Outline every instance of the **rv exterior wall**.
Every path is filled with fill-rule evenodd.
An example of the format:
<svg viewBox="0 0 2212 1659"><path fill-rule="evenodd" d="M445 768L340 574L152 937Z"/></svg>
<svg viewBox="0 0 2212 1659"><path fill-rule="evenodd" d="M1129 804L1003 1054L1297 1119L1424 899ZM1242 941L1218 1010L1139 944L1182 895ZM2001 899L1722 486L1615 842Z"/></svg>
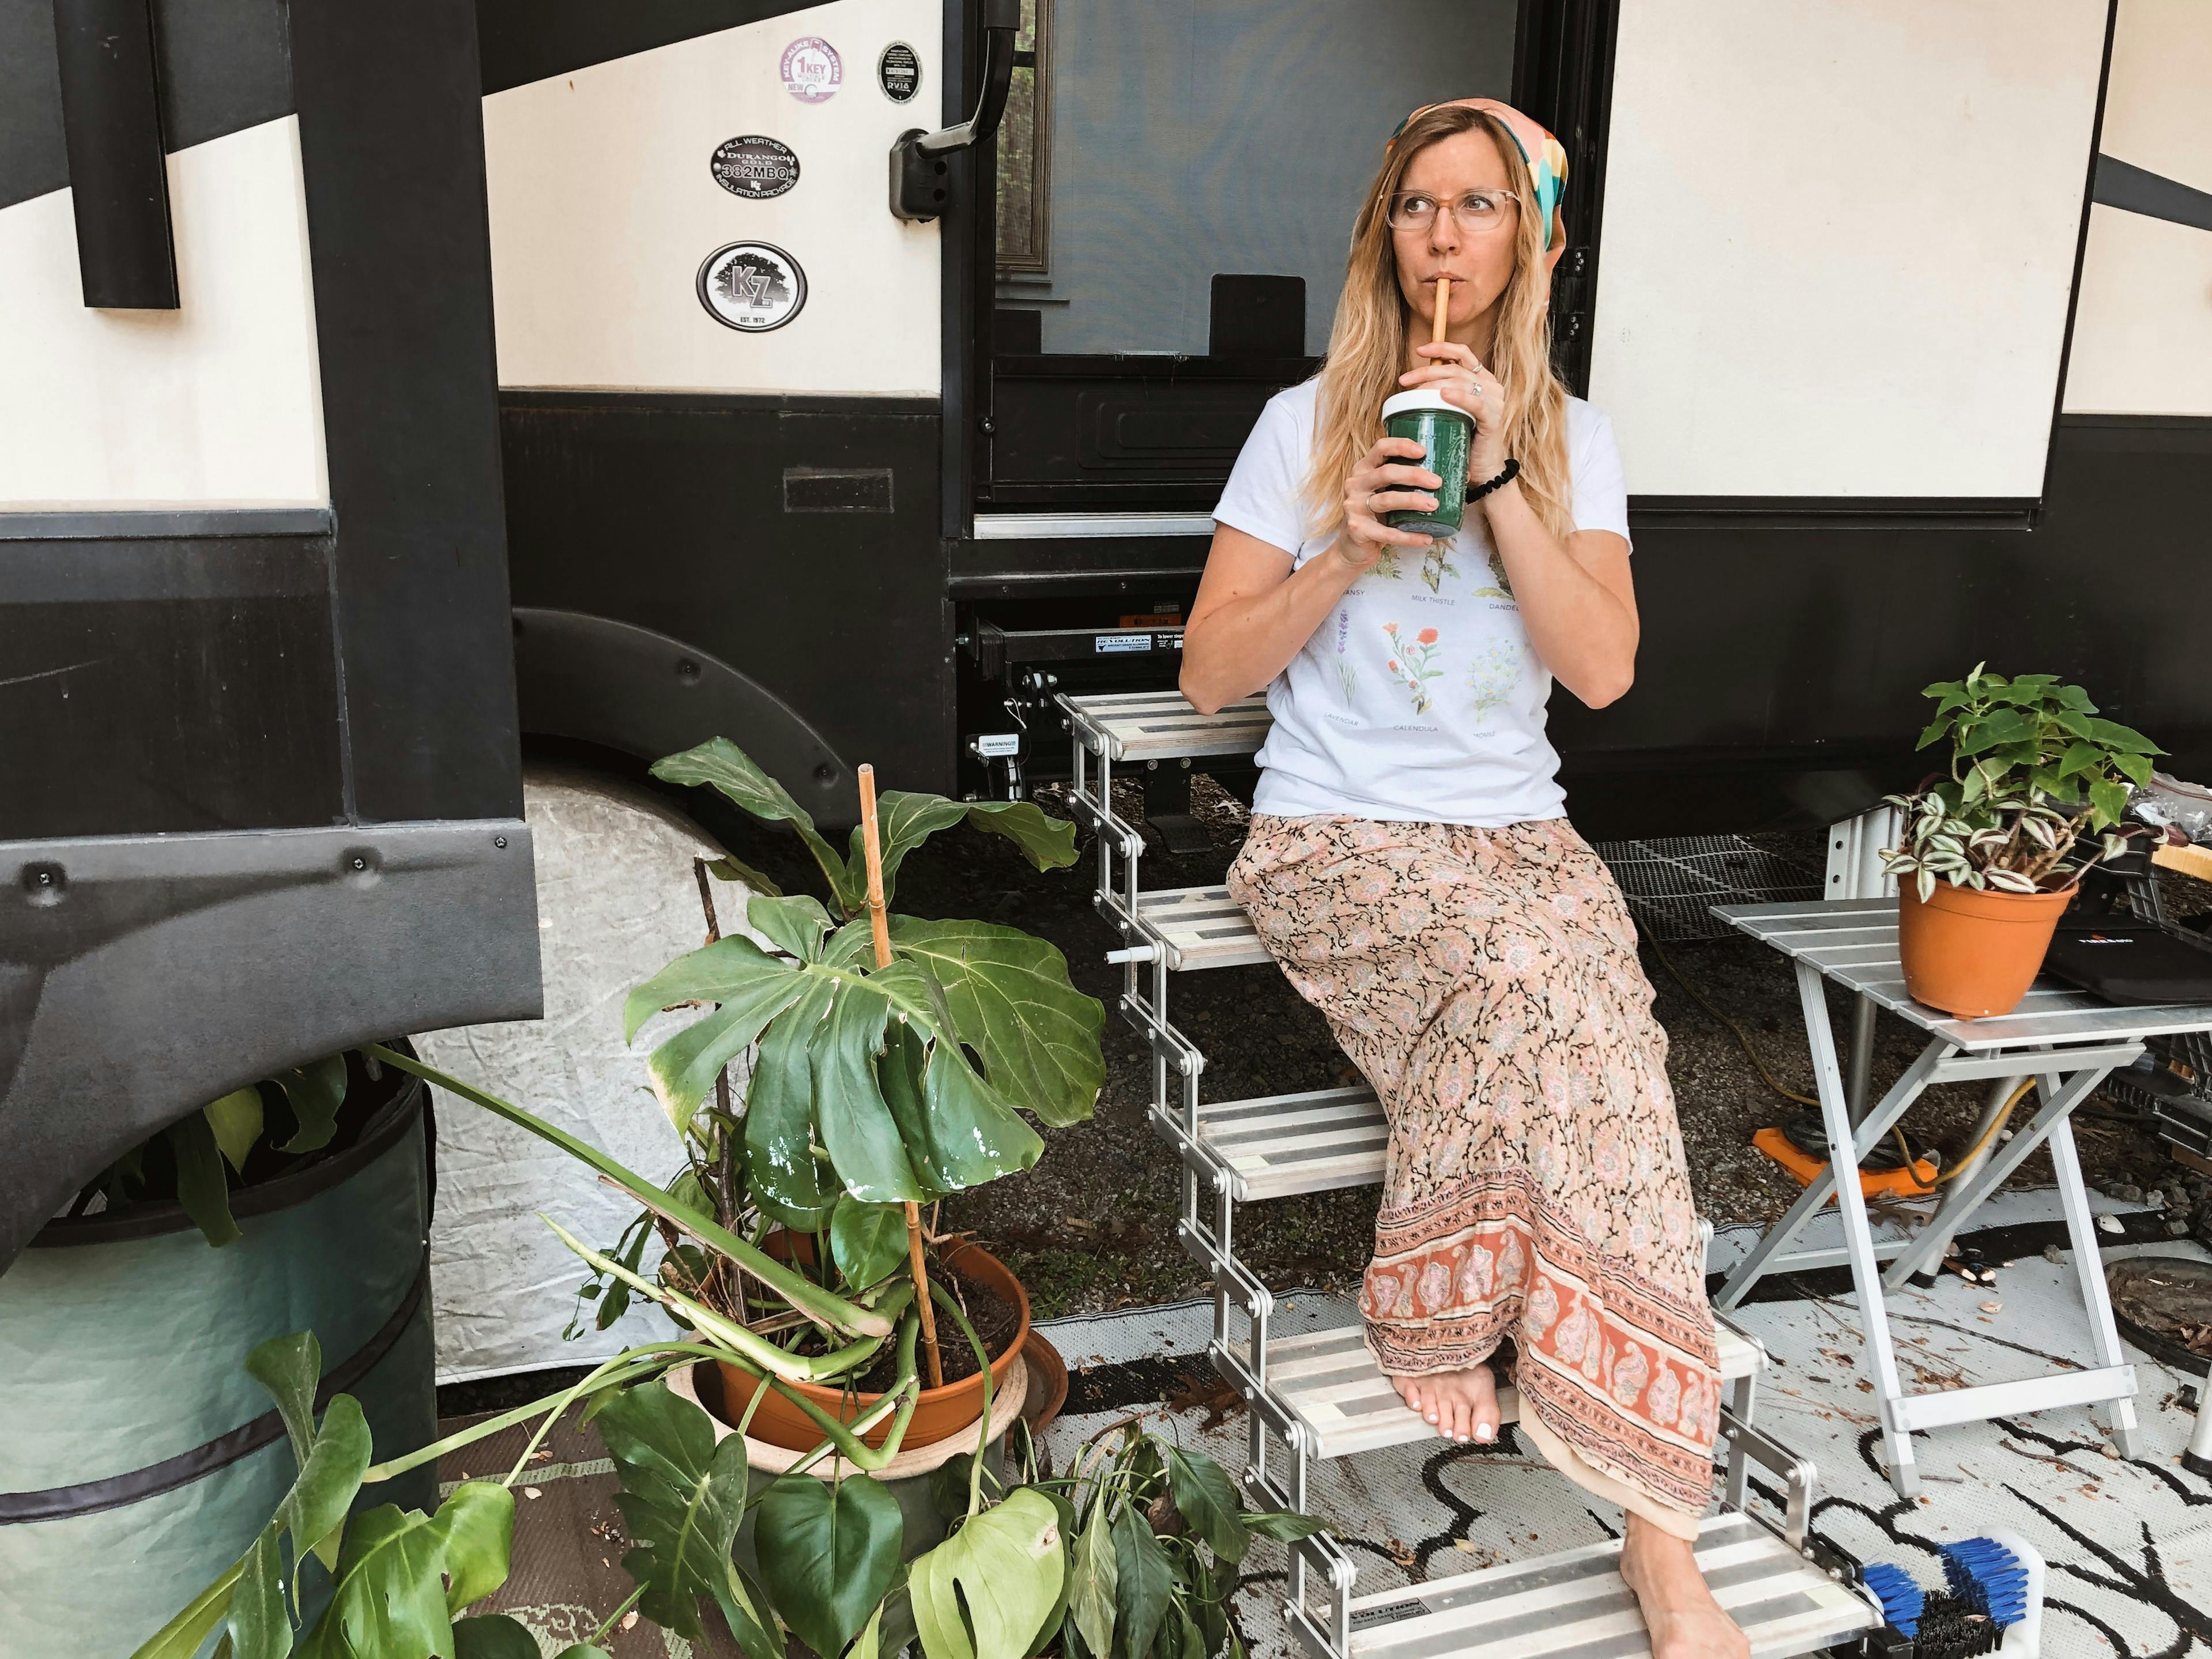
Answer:
<svg viewBox="0 0 2212 1659"><path fill-rule="evenodd" d="M2094 124L2107 12L2085 0L1623 0L1612 109L1590 394L1618 428L1632 493L1638 495L2034 498L2042 493Z"/></svg>
<svg viewBox="0 0 2212 1659"><path fill-rule="evenodd" d="M940 385L939 228L898 222L888 210L888 151L903 131L933 126L940 73L941 4L902 0L838 0L603 63L495 94L483 100L499 372L504 387L935 396ZM695 289L702 264L719 246L750 240L782 249L804 268L808 293L801 312L772 332L726 327L707 312ZM800 176L786 195L746 200L719 185L709 168L718 145L747 134L772 137L796 152ZM827 40L842 60L842 84L821 101L805 101L785 88L785 50L807 35ZM922 97L893 104L876 86L878 58L892 40L908 42L921 58Z"/></svg>
<svg viewBox="0 0 2212 1659"><path fill-rule="evenodd" d="M287 116L174 152L167 158L181 305L176 312L87 309L81 293L70 191L62 188L0 209L0 293L8 295L6 398L0 400L0 509L326 505L328 495L297 119Z"/></svg>
<svg viewBox="0 0 2212 1659"><path fill-rule="evenodd" d="M2212 231L2100 205L2094 207L2069 362L2065 406L2069 412L2212 416ZM2212 192L2212 15L2200 0L2121 0L2100 149L2103 154L2202 191Z"/></svg>

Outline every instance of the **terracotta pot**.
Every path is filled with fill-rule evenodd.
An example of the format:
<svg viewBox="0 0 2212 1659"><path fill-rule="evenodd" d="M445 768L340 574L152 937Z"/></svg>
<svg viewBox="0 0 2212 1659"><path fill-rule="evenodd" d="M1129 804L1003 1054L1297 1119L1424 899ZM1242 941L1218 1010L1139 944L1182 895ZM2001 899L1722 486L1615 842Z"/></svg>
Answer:
<svg viewBox="0 0 2212 1659"><path fill-rule="evenodd" d="M2040 968L2058 921L2073 896L2072 890L2029 895L1960 888L1940 881L1924 904L1912 879L1900 882L1899 948L1908 993L1923 1004L1969 1018L2009 1013L2025 995Z"/></svg>
<svg viewBox="0 0 2212 1659"><path fill-rule="evenodd" d="M982 1375L976 1373L939 1389L923 1388L902 1444L908 1449L927 1445L973 1428L982 1414ZM985 1285L1017 1308L1019 1322L1003 1352L993 1358L990 1371L994 1395L1020 1358L1030 1332L1030 1306L1024 1288L1007 1267L978 1246L956 1246L939 1260ZM747 1434L775 1445L801 1451L816 1446L823 1437L817 1425L781 1394L770 1389L753 1415ZM883 1397L874 1393L848 1394L837 1388L794 1382L789 1385L833 1419L850 1423ZM720 1364L724 1403L732 1424L742 1418L761 1382L733 1366ZM787 1259L794 1247L800 1261L811 1261L811 1240L771 1233L765 1248ZM940 1311L937 1324L940 1350L966 1340L957 1326ZM864 1444L879 1447L889 1435L891 1418L862 1436Z"/></svg>

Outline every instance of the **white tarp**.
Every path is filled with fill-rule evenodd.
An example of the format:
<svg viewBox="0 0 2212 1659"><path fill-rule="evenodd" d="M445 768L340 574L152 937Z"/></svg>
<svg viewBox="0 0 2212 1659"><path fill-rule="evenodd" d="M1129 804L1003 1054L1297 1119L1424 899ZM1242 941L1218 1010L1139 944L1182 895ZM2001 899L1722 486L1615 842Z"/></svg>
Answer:
<svg viewBox="0 0 2212 1659"><path fill-rule="evenodd" d="M588 773L532 770L525 778L526 815L533 832L545 1000L544 1020L450 1029L416 1038L424 1060L557 1124L651 1179L666 1181L679 1164L678 1141L646 1079L642 1056L689 1014L659 1014L626 1048L620 1018L626 994L677 956L704 943L705 926L692 860L721 855L700 830L642 792ZM545 1226L541 1211L596 1248L611 1244L637 1210L576 1162L489 1113L441 1092L437 1097L438 1182L431 1255L440 1382L593 1361L635 1342L668 1339L674 1329L656 1310L635 1308L610 1331L561 1340L587 1270ZM741 921L744 889L717 881L714 899L726 929Z"/></svg>

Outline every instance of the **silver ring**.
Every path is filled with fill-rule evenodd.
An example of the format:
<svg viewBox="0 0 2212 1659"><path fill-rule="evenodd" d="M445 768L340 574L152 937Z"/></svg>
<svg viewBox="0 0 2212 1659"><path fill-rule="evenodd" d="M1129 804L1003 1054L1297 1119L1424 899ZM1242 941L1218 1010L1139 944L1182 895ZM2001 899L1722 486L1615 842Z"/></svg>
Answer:
<svg viewBox="0 0 2212 1659"><path fill-rule="evenodd" d="M1380 492L1376 490L1370 490L1367 502L1370 514L1377 514L1380 510L1376 505L1376 497Z"/></svg>

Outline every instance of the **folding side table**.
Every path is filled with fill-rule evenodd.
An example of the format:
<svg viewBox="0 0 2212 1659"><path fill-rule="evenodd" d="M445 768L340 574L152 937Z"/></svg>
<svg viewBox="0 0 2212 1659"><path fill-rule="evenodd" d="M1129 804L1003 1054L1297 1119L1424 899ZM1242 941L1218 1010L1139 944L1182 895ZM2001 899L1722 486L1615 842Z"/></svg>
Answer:
<svg viewBox="0 0 2212 1659"><path fill-rule="evenodd" d="M2142 1054L2144 1037L2212 1029L2212 1006L2121 1007L2040 978L2013 1013L1979 1019L1957 1018L1911 1000L1905 990L1897 945L1897 901L1889 899L1712 906L1715 915L1793 958L1831 1160L1796 1202L1729 1277L1714 1304L1720 1311L1735 1307L1765 1274L1850 1263L1864 1322L1868 1368L1877 1396L1891 1480L1901 1497L1917 1494L1911 1431L2065 1406L2111 1401L2114 1441L2124 1456L2137 1453L2134 1368L2125 1360L2106 1294L2100 1254L2068 1118L2111 1072ZM2036 1146L2048 1140L2095 1348L2095 1366L2000 1383L1909 1394L1900 1384L1882 1293L1939 1266L1950 1237ZM1981 1127L1986 1130L2014 1086L2031 1077L2039 1085L2035 1114L2002 1146L1988 1148L1954 1182L1930 1222L1912 1234L1878 1242L1873 1236L1857 1174L1858 1164L1931 1084L1972 1079L1996 1079ZM1926 1047L1893 1088L1869 1109L1853 1110L1865 1097L1873 1008L1887 1008L1929 1035ZM1857 997L1850 1079L1839 1066L1823 981L1832 980ZM1787 1248L1832 1195L1838 1196L1845 1242L1842 1250ZM1839 1164L1853 1176L1838 1184Z"/></svg>

